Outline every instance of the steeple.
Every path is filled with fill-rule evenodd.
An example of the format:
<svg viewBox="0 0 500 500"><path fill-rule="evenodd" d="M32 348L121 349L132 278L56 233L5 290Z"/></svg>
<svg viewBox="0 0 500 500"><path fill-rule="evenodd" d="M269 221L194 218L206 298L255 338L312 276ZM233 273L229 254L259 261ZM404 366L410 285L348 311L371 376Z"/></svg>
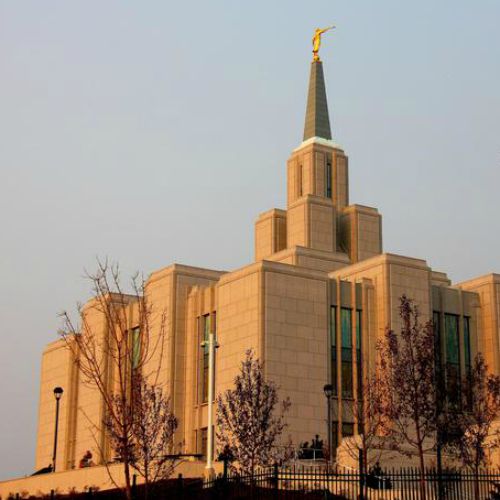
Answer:
<svg viewBox="0 0 500 500"><path fill-rule="evenodd" d="M311 66L307 104L303 139L304 141L313 137L318 137L329 140L332 139L328 110L325 84L322 63L319 59L312 61Z"/></svg>

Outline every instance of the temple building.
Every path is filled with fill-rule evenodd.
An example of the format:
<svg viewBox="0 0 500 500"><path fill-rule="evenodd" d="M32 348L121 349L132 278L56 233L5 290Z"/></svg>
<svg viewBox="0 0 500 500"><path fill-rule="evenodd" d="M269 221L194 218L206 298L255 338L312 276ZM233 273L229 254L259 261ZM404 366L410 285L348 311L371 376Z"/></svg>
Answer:
<svg viewBox="0 0 500 500"><path fill-rule="evenodd" d="M311 63L303 139L289 156L286 169L287 207L264 210L255 221L255 261L230 272L173 264L150 274L145 288L154 306L167 311L166 336L160 379L168 392L179 424L175 441L182 444L182 452L205 454L207 441L208 354L201 344L212 330L216 332L215 395L230 387L248 348L252 348L265 365L265 375L279 386L281 396L290 398L292 405L287 417L287 431L296 445L316 435L327 436L324 384L333 384L332 422L334 446L360 431L352 409L357 403L362 379L375 365L375 344L388 328L399 329L398 300L404 293L418 304L423 320L434 319L439 331L446 383L452 386L466 371L475 352L482 351L491 370L500 374L500 274L491 274L453 285L444 272L432 269L425 260L383 252L382 216L376 208L360 204L349 197L349 155L332 137L322 62L317 58ZM47 345L42 359L36 469L51 465L54 439L54 386L65 388L61 402L56 470L75 469L87 450L92 450L97 464L114 459L103 431L96 437L104 450L101 457L96 450L93 422L98 428L105 408L97 390L83 384L74 358L61 339ZM134 330L134 303L129 303L130 329ZM96 315L94 325L105 324Z"/></svg>

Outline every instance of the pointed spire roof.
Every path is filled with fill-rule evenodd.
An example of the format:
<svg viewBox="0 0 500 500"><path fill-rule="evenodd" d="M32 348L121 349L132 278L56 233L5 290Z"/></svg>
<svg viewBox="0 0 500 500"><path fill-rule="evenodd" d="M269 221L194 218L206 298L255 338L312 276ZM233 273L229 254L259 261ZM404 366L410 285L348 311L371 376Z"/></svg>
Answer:
<svg viewBox="0 0 500 500"><path fill-rule="evenodd" d="M303 141L314 137L318 137L330 140L332 139L328 110L322 62L319 60L312 60L311 68L305 122Z"/></svg>

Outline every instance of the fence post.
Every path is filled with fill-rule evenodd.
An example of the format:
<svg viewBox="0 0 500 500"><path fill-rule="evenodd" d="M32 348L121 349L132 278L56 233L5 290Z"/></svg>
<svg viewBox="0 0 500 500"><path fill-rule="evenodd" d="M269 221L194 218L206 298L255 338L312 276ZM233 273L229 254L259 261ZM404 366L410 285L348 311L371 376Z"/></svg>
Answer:
<svg viewBox="0 0 500 500"><path fill-rule="evenodd" d="M131 495L134 500L137 498L137 475L133 473L132 480Z"/></svg>
<svg viewBox="0 0 500 500"><path fill-rule="evenodd" d="M182 473L179 473L178 476L178 497L179 499L183 499L184 497L184 484L183 477Z"/></svg>
<svg viewBox="0 0 500 500"><path fill-rule="evenodd" d="M278 499L279 483L279 477L278 464L275 462L273 466L273 484L274 494L274 498Z"/></svg>

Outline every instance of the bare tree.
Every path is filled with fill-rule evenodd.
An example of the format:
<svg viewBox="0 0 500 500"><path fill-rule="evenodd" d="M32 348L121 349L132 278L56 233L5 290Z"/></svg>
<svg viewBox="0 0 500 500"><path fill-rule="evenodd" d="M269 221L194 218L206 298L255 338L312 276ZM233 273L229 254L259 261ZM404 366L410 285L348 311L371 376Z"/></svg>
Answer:
<svg viewBox="0 0 500 500"><path fill-rule="evenodd" d="M479 500L479 483L478 479L480 468L490 464L490 453L500 446L500 428L493 423L500 418L500 376L489 373L487 365L482 354L478 353L475 358L469 373L463 382L464 387L463 410L459 416L461 435L459 446L460 456L464 465L471 468L475 475L475 498Z"/></svg>
<svg viewBox="0 0 500 500"><path fill-rule="evenodd" d="M253 477L256 467L269 465L283 458L283 448L278 447L278 441L286 426L284 417L291 404L288 398L279 403L278 388L273 381L265 380L263 366L259 359L255 359L252 350L247 350L245 359L241 362L240 373L234 378L234 389L230 389L217 397L217 416L216 420L217 428L216 433L219 452L226 450L230 451L235 460L231 466L238 471Z"/></svg>
<svg viewBox="0 0 500 500"><path fill-rule="evenodd" d="M79 321L74 323L67 312L61 313L63 324L60 333L77 360L83 383L98 390L105 411L101 422L93 420L94 438L103 463L107 466L110 457L106 456L106 443L97 437L103 431L116 457L123 464L126 498L131 499L131 467L134 462L134 429L132 391L134 375L140 374L156 384L164 346L165 310L155 311L145 292L145 282L136 275L132 278L131 287L132 293L125 293L121 283L119 267L97 260L97 272L85 274L92 287L92 299L84 306L78 305ZM152 336L152 324L156 330ZM110 472L110 479L114 482Z"/></svg>
<svg viewBox="0 0 500 500"><path fill-rule="evenodd" d="M435 449L438 416L437 403L437 392L435 380L435 369L436 365L434 325L430 320L424 324L420 322L418 309L412 300L403 295L400 300L399 311L402 323L401 332L397 334L391 330L387 331L384 339L378 345L378 363L377 370L386 385L386 393L380 409L383 417L391 423L390 433L394 447L402 453L410 455L416 452L418 457L421 480L421 497L425 500L425 453Z"/></svg>
<svg viewBox="0 0 500 500"><path fill-rule="evenodd" d="M384 379L377 372L363 379L361 390L359 392L358 401L353 402L352 407L353 416L358 426L358 434L345 440L345 449L351 459L357 461L361 453L363 466L367 469L380 461L382 453L386 450L386 444L383 438L390 433L390 425L384 411L384 406L388 396L387 393L388 389Z"/></svg>
<svg viewBox="0 0 500 500"><path fill-rule="evenodd" d="M147 500L150 484L163 479L168 479L179 462L179 458L174 452L174 434L178 425L177 419L170 408L170 399L164 395L161 387L148 383L140 374L134 382L133 395L132 435L134 446L134 459L131 466L145 479L145 500Z"/></svg>

